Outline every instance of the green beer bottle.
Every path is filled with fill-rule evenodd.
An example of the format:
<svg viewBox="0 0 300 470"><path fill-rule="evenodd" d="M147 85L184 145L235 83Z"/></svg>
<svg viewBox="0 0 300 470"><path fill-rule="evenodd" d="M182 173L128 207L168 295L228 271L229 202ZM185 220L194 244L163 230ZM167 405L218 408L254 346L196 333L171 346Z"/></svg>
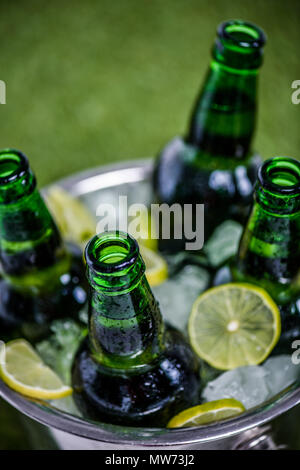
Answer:
<svg viewBox="0 0 300 470"><path fill-rule="evenodd" d="M254 204L249 219L242 236L237 257L231 268L233 280L256 284L268 291L280 308L281 312L283 337L290 342L294 336L299 338L300 332L300 163L296 160L286 157L275 157L264 162L258 173L258 179L255 191Z"/></svg>
<svg viewBox="0 0 300 470"><path fill-rule="evenodd" d="M185 138L175 137L159 154L154 172L154 191L157 202L171 205L175 203L186 204L205 203L205 240L209 237L214 229L224 220L231 218L244 222L246 217L257 172L258 158L253 155L251 146L256 122L258 69L262 63L265 34L254 24L234 20L222 23L217 30L217 37L212 50L212 60L205 82L193 111L188 132ZM183 242L173 239L172 242L160 240L161 250L176 251L183 248Z"/></svg>
<svg viewBox="0 0 300 470"><path fill-rule="evenodd" d="M80 347L75 358L72 371L73 395L78 406L88 417L108 422L129 425L145 425L164 426L174 414L197 403L199 399L199 364L194 354L180 332L164 325L158 305L152 293L145 276L145 267L136 241L124 232L106 232L100 236L95 236L86 247L87 274L91 289L89 312L89 335Z"/></svg>
<svg viewBox="0 0 300 470"><path fill-rule="evenodd" d="M0 151L0 264L1 268L0 289L0 338L5 340L17 335L35 341L47 334L50 323L53 319L68 317L75 318L86 302L87 296L87 284L84 272L84 265L80 249L72 245L66 245L62 240L59 232L47 208L36 187L36 179L30 168L26 156L17 150L8 149Z"/></svg>

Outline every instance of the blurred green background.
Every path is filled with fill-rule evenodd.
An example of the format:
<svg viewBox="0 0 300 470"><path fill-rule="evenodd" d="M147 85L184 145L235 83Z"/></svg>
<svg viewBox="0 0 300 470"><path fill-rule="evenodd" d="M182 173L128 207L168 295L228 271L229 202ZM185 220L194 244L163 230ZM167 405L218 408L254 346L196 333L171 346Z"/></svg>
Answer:
<svg viewBox="0 0 300 470"><path fill-rule="evenodd" d="M86 168L122 160L152 156L173 136L184 132L191 107L205 74L210 58L210 51L217 25L226 19L239 18L254 22L264 29L268 37L259 90L259 116L255 147L263 156L288 155L299 158L300 140L300 106L291 103L291 83L300 77L299 55L300 33L300 0L87 0L17 1L1 0L0 7L0 79L7 83L6 105L0 105L1 132L0 147L15 147L27 154L42 186L63 176ZM0 403L0 449L28 448L29 444L12 409Z"/></svg>

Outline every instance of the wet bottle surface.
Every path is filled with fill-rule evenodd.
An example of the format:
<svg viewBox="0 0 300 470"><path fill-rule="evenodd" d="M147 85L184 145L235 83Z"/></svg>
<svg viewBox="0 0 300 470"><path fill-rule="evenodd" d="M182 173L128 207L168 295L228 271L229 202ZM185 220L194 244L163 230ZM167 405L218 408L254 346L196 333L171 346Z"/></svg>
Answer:
<svg viewBox="0 0 300 470"><path fill-rule="evenodd" d="M282 349L283 352L291 352L291 344L293 340L299 338L300 332L300 212L300 163L296 160L286 157L276 157L265 162L259 170L257 183L254 195L254 204L252 210L241 239L237 258L232 262L231 271L225 269L216 275L215 285L229 280L254 283L267 290L279 307L281 312L282 326L282 335L277 350Z"/></svg>
<svg viewBox="0 0 300 470"><path fill-rule="evenodd" d="M209 237L214 229L224 220L231 218L244 222L248 212L253 187L256 177L259 159L252 154L252 139L255 131L257 104L257 84L258 70L262 62L262 54L265 38L263 32L255 25L239 21L229 21L220 25L213 49L213 59L205 82L192 114L189 130L185 138L175 138L164 148L158 157L154 173L154 189L157 202L188 204L205 203L205 240ZM177 240L167 241L161 240L160 247L169 251L176 251L183 248L183 243Z"/></svg>
<svg viewBox="0 0 300 470"><path fill-rule="evenodd" d="M1 294L0 303L0 338L6 340L16 337L24 337L33 342L43 338L49 331L49 326L52 320L66 318L78 319L78 312L86 305L87 293L87 284L85 276L81 250L74 245L64 243L56 226L47 208L36 187L36 180L29 166L27 158L19 151L9 149L0 152L0 263L1 267L0 290Z"/></svg>
<svg viewBox="0 0 300 470"><path fill-rule="evenodd" d="M86 250L88 276L91 288L89 319L89 336L80 347L73 364L72 377L75 401L84 414L92 419L124 425L164 426L174 414L199 402L199 366L198 361L182 334L176 330L163 324L160 311L144 274L145 268L136 243L132 238L121 232L106 232L100 238L96 237L91 240Z"/></svg>

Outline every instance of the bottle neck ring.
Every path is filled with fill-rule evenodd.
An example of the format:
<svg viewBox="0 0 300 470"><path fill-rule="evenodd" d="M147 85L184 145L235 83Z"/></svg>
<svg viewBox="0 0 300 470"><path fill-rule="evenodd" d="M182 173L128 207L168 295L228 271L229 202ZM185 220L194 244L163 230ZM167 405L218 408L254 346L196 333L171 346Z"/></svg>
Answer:
<svg viewBox="0 0 300 470"><path fill-rule="evenodd" d="M258 172L258 180L255 193L256 201L267 211L279 216L285 216L300 213L300 162L294 159L287 157L275 157L264 162Z"/></svg>
<svg viewBox="0 0 300 470"><path fill-rule="evenodd" d="M145 272L145 266L140 254L138 244L131 236L124 232L118 231L107 231L100 235L97 235L91 239L86 248L85 254L87 265L87 275L92 287L106 295L115 295L124 294L133 290L140 281Z"/></svg>
<svg viewBox="0 0 300 470"><path fill-rule="evenodd" d="M31 193L36 188L36 179L29 166L27 157L20 151L12 149L5 149L0 152L0 204L8 204L16 202L26 193L27 194Z"/></svg>
<svg viewBox="0 0 300 470"><path fill-rule="evenodd" d="M232 20L221 23L217 30L217 36L213 50L213 56L216 61L226 67L238 70L255 70L262 64L263 56L263 48L266 42L266 37L263 31L257 26L251 23L238 20Z"/></svg>

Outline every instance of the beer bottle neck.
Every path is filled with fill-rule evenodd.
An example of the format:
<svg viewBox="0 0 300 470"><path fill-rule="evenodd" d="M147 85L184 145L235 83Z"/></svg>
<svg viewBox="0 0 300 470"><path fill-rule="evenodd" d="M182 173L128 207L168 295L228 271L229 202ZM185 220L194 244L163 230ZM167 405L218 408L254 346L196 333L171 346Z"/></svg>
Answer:
<svg viewBox="0 0 300 470"><path fill-rule="evenodd" d="M255 192L255 200L251 214L241 240L238 256L238 270L242 275L243 281L246 277L251 281L255 280L267 289L279 304L287 302L292 296L300 292L299 282L300 266L300 163L290 158L284 157L276 157L265 162L259 170L257 186Z"/></svg>
<svg viewBox="0 0 300 470"><path fill-rule="evenodd" d="M26 275L33 270L47 268L54 264L60 251L63 249L60 234L47 208L36 187L36 181L34 175L29 167L27 159L21 152L13 150L5 150L0 152L0 258L3 274L12 277Z"/></svg>
<svg viewBox="0 0 300 470"><path fill-rule="evenodd" d="M146 368L159 356L163 349L163 323L157 302L154 298L146 278L144 263L139 253L138 245L128 234L118 232L106 232L101 237L96 236L91 240L86 249L87 273L91 288L89 311L89 337L92 354L94 359L105 368L124 371Z"/></svg>
<svg viewBox="0 0 300 470"><path fill-rule="evenodd" d="M262 62L262 51L265 40L263 32L254 25L238 21L229 21L219 26L217 38L213 50L213 59L204 86L196 103L191 119L189 131L186 139L188 143L197 147L201 158L205 156L243 159L248 155L251 149L251 143L255 128L256 110L256 96L258 69Z"/></svg>

